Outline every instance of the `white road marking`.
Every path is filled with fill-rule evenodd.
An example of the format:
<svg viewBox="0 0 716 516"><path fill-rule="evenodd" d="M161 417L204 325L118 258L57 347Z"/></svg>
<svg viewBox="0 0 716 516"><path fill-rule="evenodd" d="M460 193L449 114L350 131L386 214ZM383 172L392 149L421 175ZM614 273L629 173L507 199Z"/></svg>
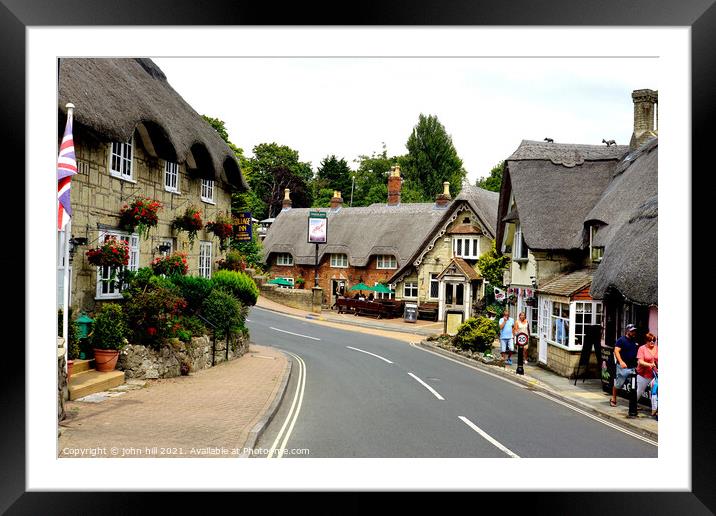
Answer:
<svg viewBox="0 0 716 516"><path fill-rule="evenodd" d="M429 385L412 373L407 373L427 389L437 398L440 400L444 400L444 398L435 390Z"/></svg>
<svg viewBox="0 0 716 516"><path fill-rule="evenodd" d="M253 321L249 319L245 319L245 322L251 322Z"/></svg>
<svg viewBox="0 0 716 516"><path fill-rule="evenodd" d="M296 359L299 369L299 377L297 383L296 391L288 414L279 432L268 453L266 458L272 459L283 436L284 438L278 451L277 458L281 458L285 450L285 446L292 430L299 413L303 398L305 387L306 370L305 363L301 358L293 353L285 351ZM293 420L284 437L284 431L293 417Z"/></svg>
<svg viewBox="0 0 716 516"><path fill-rule="evenodd" d="M393 362L383 357L373 353L364 350L349 346L345 346L349 349L350 349L364 353L375 357L388 363L389 364L393 364Z"/></svg>
<svg viewBox="0 0 716 516"><path fill-rule="evenodd" d="M444 355L422 347L414 343L409 343L410 346L424 352L430 353L434 355L472 369L479 372L499 379L503 381L511 384L522 389L527 389L528 387L523 384L513 381L502 376L482 369L476 366L471 365Z"/></svg>
<svg viewBox="0 0 716 516"><path fill-rule="evenodd" d="M461 420L472 429L479 434L485 439L496 447L508 455L513 458L520 458L519 456L503 445L488 434L480 428L467 418L463 416L459 416L460 421Z"/></svg>
<svg viewBox="0 0 716 516"><path fill-rule="evenodd" d="M270 329L280 332L290 334L292 335L310 339L319 341L322 339L314 337L306 335L300 334L285 330L279 329L274 327L270 327Z"/></svg>
<svg viewBox="0 0 716 516"><path fill-rule="evenodd" d="M618 425L598 417L590 413L563 401L541 392L533 391L535 394L550 400L597 421L605 425L620 431L624 433L654 446L658 447L658 442L654 441L622 427Z"/></svg>

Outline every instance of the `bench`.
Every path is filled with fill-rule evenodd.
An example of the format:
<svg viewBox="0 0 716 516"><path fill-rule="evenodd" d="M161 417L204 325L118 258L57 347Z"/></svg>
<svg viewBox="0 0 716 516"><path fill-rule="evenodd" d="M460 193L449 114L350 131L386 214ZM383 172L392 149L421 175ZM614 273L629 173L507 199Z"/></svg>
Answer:
<svg viewBox="0 0 716 516"><path fill-rule="evenodd" d="M418 319L428 319L434 321L438 321L438 303L431 303L423 303L418 306Z"/></svg>
<svg viewBox="0 0 716 516"><path fill-rule="evenodd" d="M356 305L356 315L364 315L373 316L379 319L388 313L387 309L380 302L370 301L360 301L352 300Z"/></svg>

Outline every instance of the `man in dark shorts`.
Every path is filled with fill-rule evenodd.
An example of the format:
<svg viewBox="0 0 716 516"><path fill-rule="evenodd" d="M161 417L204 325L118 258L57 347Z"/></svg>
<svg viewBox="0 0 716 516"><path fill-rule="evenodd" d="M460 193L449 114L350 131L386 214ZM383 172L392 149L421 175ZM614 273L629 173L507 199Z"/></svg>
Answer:
<svg viewBox="0 0 716 516"><path fill-rule="evenodd" d="M618 389L622 388L629 376L637 366L637 358L638 344L636 341L636 326L632 324L627 325L625 335L621 337L616 341L614 351L614 356L616 363L616 373L612 390L612 397L609 404L614 407L617 405L617 395Z"/></svg>

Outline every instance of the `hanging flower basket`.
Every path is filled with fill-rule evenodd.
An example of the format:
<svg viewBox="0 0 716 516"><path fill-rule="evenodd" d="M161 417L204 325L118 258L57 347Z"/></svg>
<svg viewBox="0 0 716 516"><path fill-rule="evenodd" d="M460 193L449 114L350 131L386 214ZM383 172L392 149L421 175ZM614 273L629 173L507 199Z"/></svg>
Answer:
<svg viewBox="0 0 716 516"><path fill-rule="evenodd" d="M195 208L191 207L188 207L183 215L176 217L172 223L172 228L178 231L187 231L191 247L193 248L195 237L196 239L197 232L203 228L203 223L201 217L201 212Z"/></svg>
<svg viewBox="0 0 716 516"><path fill-rule="evenodd" d="M206 224L206 229L220 239L220 248L223 252L228 248L229 240L233 235L233 221L230 216L218 215L216 220Z"/></svg>
<svg viewBox="0 0 716 516"><path fill-rule="evenodd" d="M185 253L174 253L170 255L158 257L153 260L150 265L155 275L163 275L167 276L178 275L186 275L188 271L188 265Z"/></svg>
<svg viewBox="0 0 716 516"><path fill-rule="evenodd" d="M536 299L533 297L527 297L526 299L525 297L525 302L526 306L530 306L531 307L536 306Z"/></svg>
<svg viewBox="0 0 716 516"><path fill-rule="evenodd" d="M99 267L104 267L117 268L127 266L129 262L129 248L127 242L114 238L108 237L103 244L86 252L87 259L90 264Z"/></svg>
<svg viewBox="0 0 716 516"><path fill-rule="evenodd" d="M120 227L131 232L137 231L139 235L146 239L151 228L156 226L158 222L158 211L162 208L162 204L157 200L146 198L138 198L133 202L123 207L120 211Z"/></svg>

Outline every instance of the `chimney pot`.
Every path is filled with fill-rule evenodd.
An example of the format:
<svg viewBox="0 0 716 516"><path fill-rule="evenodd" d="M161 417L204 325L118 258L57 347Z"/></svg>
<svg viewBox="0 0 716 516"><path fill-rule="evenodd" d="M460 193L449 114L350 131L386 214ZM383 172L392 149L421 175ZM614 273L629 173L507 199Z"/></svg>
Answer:
<svg viewBox="0 0 716 516"><path fill-rule="evenodd" d="M396 206L400 204L401 198L402 179L400 175L400 166L396 163L391 169L388 179L388 206Z"/></svg>
<svg viewBox="0 0 716 516"><path fill-rule="evenodd" d="M292 205L292 202L290 198L290 189L286 188L284 191L284 198L282 202L282 211L285 210L291 209Z"/></svg>
<svg viewBox="0 0 716 516"><path fill-rule="evenodd" d="M333 196L330 201L330 208L334 210L341 208L343 203L343 200L341 196L341 192L339 191L334 190Z"/></svg>
<svg viewBox="0 0 716 516"><path fill-rule="evenodd" d="M443 193L436 196L435 205L437 207L443 208L447 206L451 201L451 197L449 189L450 183L446 181L443 184Z"/></svg>

